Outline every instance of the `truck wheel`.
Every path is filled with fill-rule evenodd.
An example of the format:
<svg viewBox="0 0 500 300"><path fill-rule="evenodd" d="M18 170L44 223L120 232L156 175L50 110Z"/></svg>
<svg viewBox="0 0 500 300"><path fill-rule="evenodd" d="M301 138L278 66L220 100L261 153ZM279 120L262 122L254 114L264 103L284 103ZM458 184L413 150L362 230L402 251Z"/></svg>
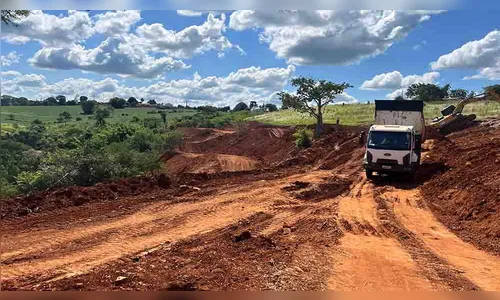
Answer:
<svg viewBox="0 0 500 300"><path fill-rule="evenodd" d="M373 177L373 170L368 170L367 168L366 172L366 176L368 179L372 179Z"/></svg>

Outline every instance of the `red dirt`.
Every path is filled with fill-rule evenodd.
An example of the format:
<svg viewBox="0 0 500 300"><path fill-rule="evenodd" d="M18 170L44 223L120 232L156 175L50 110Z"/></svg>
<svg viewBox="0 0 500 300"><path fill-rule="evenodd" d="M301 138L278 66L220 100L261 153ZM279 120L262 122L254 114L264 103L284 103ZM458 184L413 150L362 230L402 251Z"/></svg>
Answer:
<svg viewBox="0 0 500 300"><path fill-rule="evenodd" d="M428 205L440 220L464 239L475 237L479 242L471 241L477 246L495 253L498 237L492 237L498 225L498 168L491 156L498 156L500 129L478 127L426 144L431 148L415 183L385 177L370 181L364 177L360 164L364 151L357 138L361 128L328 126L324 136L307 149L299 150L293 144L294 127L277 127L252 123L236 129L185 129L185 142L177 152L165 154L162 158L171 169L171 183L167 178L144 177L100 184L93 187L75 187L7 200L7 214L2 221L2 288L9 290L357 290L499 290L500 259L465 243L435 219ZM26 215L20 214L19 204L41 208ZM458 188L471 195L462 198L450 189ZM251 168L240 168L242 162L255 161ZM81 205L74 206L82 194L86 197ZM465 166L466 161L478 163L478 167ZM446 194L456 198L445 201ZM476 179L484 184L482 191Z"/></svg>
<svg viewBox="0 0 500 300"><path fill-rule="evenodd" d="M424 185L422 190L426 200L440 221L446 225L462 238L467 241L500 255L500 128L491 126L479 126L448 135L446 139L438 142L428 154L424 156L424 161L428 163L440 164L449 170L436 176Z"/></svg>

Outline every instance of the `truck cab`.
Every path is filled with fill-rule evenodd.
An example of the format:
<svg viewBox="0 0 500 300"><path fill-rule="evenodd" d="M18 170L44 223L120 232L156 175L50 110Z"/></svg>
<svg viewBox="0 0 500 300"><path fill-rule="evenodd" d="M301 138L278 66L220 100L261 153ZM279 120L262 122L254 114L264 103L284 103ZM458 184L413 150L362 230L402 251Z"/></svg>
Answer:
<svg viewBox="0 0 500 300"><path fill-rule="evenodd" d="M365 154L363 164L368 178L372 178L374 172L380 173L407 173L413 176L416 172L420 163L421 151L421 145L424 140L425 124L423 113L423 102L414 100L375 100L375 125L371 126L367 137Z"/></svg>
<svg viewBox="0 0 500 300"><path fill-rule="evenodd" d="M364 167L368 178L372 177L374 172L383 173L398 172L414 174L420 161L420 154L416 144L417 136L414 126L392 125L372 125L368 134L366 146L366 151L364 159Z"/></svg>

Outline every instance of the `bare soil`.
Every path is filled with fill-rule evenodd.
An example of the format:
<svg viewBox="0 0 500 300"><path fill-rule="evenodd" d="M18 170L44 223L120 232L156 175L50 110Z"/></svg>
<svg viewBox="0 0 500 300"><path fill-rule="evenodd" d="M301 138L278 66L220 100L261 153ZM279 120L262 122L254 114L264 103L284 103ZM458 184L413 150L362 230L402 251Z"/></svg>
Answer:
<svg viewBox="0 0 500 300"><path fill-rule="evenodd" d="M341 290L345 291L416 290L500 290L500 259L498 255L499 185L498 151L500 144L500 129L493 126L478 126L426 143L425 159L415 181L407 181L398 177L376 177L372 182L364 177L361 166L364 150L356 137L365 128L329 126L324 137L315 141L313 147L301 151L294 147L292 127L276 127L252 123L238 128L212 129L186 129L184 144L176 150L161 157L169 170L169 177L160 174L100 184L93 187L76 187L2 200L1 284L3 290Z"/></svg>

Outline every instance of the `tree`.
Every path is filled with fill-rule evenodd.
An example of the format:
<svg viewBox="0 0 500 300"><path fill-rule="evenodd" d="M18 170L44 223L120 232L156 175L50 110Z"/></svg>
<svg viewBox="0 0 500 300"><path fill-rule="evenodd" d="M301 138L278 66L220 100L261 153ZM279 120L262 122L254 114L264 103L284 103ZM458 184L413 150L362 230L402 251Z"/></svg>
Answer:
<svg viewBox="0 0 500 300"><path fill-rule="evenodd" d="M316 80L311 78L300 77L292 79L292 86L297 87L296 95L285 92L278 93L283 105L303 113L307 113L316 119L316 136L320 137L323 127L323 114L328 104L333 103L337 95L343 93L346 88L353 87L347 83L338 84L324 80Z"/></svg>
<svg viewBox="0 0 500 300"><path fill-rule="evenodd" d="M396 97L395 100L404 100L406 99L402 96L400 95Z"/></svg>
<svg viewBox="0 0 500 300"><path fill-rule="evenodd" d="M59 105L65 105L66 103L66 97L63 95L58 95L56 98L57 101Z"/></svg>
<svg viewBox="0 0 500 300"><path fill-rule="evenodd" d="M151 105L156 105L157 103L154 99L150 99L147 103Z"/></svg>
<svg viewBox="0 0 500 300"><path fill-rule="evenodd" d="M64 121L64 123L72 119L72 115L66 111L65 111L61 113L60 112L58 119L57 117L57 122L59 123L63 123Z"/></svg>
<svg viewBox="0 0 500 300"><path fill-rule="evenodd" d="M130 97L127 102L128 102L129 106L134 107L136 107L138 103L139 103L135 97Z"/></svg>
<svg viewBox="0 0 500 300"><path fill-rule="evenodd" d="M143 98L141 98L140 101L142 103L146 100Z"/></svg>
<svg viewBox="0 0 500 300"><path fill-rule="evenodd" d="M456 98L463 99L467 98L468 92L467 90L463 89L452 89L454 90L450 90L449 96L452 98Z"/></svg>
<svg viewBox="0 0 500 300"><path fill-rule="evenodd" d="M80 103L83 113L86 115L90 115L94 113L95 105L96 107L96 102L94 101L83 101L85 102L81 102L81 105Z"/></svg>
<svg viewBox="0 0 500 300"><path fill-rule="evenodd" d="M70 100L66 102L66 105L69 106L76 106L77 104L78 103L74 100Z"/></svg>
<svg viewBox="0 0 500 300"><path fill-rule="evenodd" d="M467 96L467 98L471 98L475 97L476 93L475 91L470 91Z"/></svg>
<svg viewBox="0 0 500 300"><path fill-rule="evenodd" d="M109 117L111 113L109 109L105 108L98 108L95 112L95 114L96 126L100 127L105 125L106 123L105 118L107 118Z"/></svg>
<svg viewBox="0 0 500 300"><path fill-rule="evenodd" d="M239 111L248 110L248 108L247 104L243 102L239 102L233 109L234 112Z"/></svg>
<svg viewBox="0 0 500 300"><path fill-rule="evenodd" d="M277 106L275 104L267 103L269 104L265 104L264 108L266 108L264 109L270 112L273 112L278 110Z"/></svg>
<svg viewBox="0 0 500 300"><path fill-rule="evenodd" d="M224 112L229 112L231 110L230 107L231 106L224 106L226 107L222 107L217 110Z"/></svg>
<svg viewBox="0 0 500 300"><path fill-rule="evenodd" d="M491 90L495 92L500 95L500 84L497 84L493 85L484 87L484 91L485 93L490 91Z"/></svg>
<svg viewBox="0 0 500 300"><path fill-rule="evenodd" d="M58 103L57 99L53 97L50 97L45 100L46 105L51 106L57 105Z"/></svg>
<svg viewBox="0 0 500 300"><path fill-rule="evenodd" d="M30 11L28 10L1 10L1 21L6 24L13 24L14 26L18 26L17 25L16 21L23 18L27 17L30 13Z"/></svg>
<svg viewBox="0 0 500 300"><path fill-rule="evenodd" d="M251 110L258 107L258 105L256 101L251 101L249 107L250 111Z"/></svg>
<svg viewBox="0 0 500 300"><path fill-rule="evenodd" d="M443 87L442 88L434 84L417 83L409 86L405 94L407 98L418 100L427 101L431 101L442 100L447 97L449 93L450 85L448 84Z"/></svg>
<svg viewBox="0 0 500 300"><path fill-rule="evenodd" d="M125 106L127 102L125 99L117 97L112 97L114 98L110 99L109 104L115 109L123 109Z"/></svg>
<svg viewBox="0 0 500 300"><path fill-rule="evenodd" d="M166 111L162 110L160 113L163 123L165 124L167 120L167 115Z"/></svg>
<svg viewBox="0 0 500 300"><path fill-rule="evenodd" d="M82 102L88 101L88 97L87 96L83 96L83 95L79 97L79 101Z"/></svg>

